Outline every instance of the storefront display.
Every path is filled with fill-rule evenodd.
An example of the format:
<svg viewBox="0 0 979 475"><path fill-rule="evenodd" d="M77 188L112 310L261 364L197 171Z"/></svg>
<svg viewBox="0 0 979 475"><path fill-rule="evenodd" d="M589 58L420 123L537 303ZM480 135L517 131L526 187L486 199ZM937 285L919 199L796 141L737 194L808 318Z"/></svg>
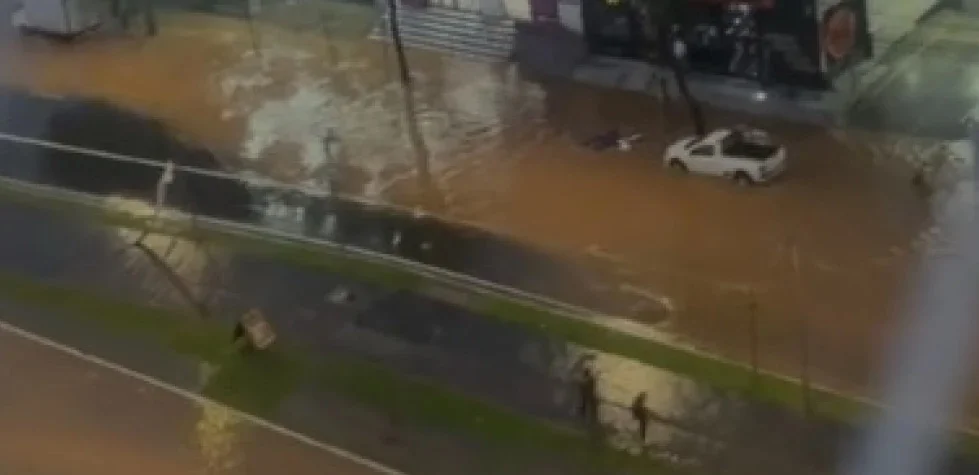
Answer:
<svg viewBox="0 0 979 475"><path fill-rule="evenodd" d="M631 58L642 58L642 32L639 15L640 8L630 0L583 0L582 7L582 16L585 34L591 53Z"/></svg>
<svg viewBox="0 0 979 475"><path fill-rule="evenodd" d="M814 88L827 88L831 80L854 61L868 55L869 36L867 29L865 0L583 0L582 9L586 39L593 53L664 62L675 43L682 42L687 55L683 60L692 71L752 79L764 83L774 83Z"/></svg>
<svg viewBox="0 0 979 475"><path fill-rule="evenodd" d="M858 39L860 17L858 12L860 7L852 0L817 0L817 7L818 16L820 23L821 67L822 71L832 74L838 73L852 60L860 43Z"/></svg>

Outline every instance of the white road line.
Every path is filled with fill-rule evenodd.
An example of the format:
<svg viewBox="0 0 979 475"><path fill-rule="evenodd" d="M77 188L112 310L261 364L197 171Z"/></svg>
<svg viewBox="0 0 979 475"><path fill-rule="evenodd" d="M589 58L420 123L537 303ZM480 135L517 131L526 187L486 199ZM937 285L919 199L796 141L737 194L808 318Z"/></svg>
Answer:
<svg viewBox="0 0 979 475"><path fill-rule="evenodd" d="M380 475L408 475L403 472L335 446L318 441L306 436L250 414L242 412L213 400L124 367L93 355L82 352L72 347L57 342L5 322L0 321L0 331L5 331L41 345L70 355L99 366L122 374L158 388L185 398L199 404L211 404L224 408L242 419L260 427L311 446L375 471Z"/></svg>

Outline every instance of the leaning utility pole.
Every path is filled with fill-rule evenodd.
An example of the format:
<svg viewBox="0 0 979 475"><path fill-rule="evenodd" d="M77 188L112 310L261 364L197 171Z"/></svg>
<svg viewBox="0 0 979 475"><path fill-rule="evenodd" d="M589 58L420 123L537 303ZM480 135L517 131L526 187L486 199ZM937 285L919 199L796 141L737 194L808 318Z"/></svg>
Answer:
<svg viewBox="0 0 979 475"><path fill-rule="evenodd" d="M671 0L667 2L653 2L656 11L655 28L662 43L660 49L661 55L665 56L666 64L672 72L680 94L688 107L696 134L700 136L706 135L706 122L702 108L689 89L686 74L686 46L682 38L683 26L676 24L677 13L682 4L676 0Z"/></svg>
<svg viewBox="0 0 979 475"><path fill-rule="evenodd" d="M442 207L442 197L438 191L431 175L430 164L430 153L418 123L415 99L413 89L413 85L401 35L398 18L398 0L387 0L388 12L388 21L390 30L391 40L395 50L404 100L406 130L415 155L416 172L419 180L419 186L424 196L425 205L431 207Z"/></svg>
<svg viewBox="0 0 979 475"><path fill-rule="evenodd" d="M398 18L398 9L397 0L387 0L388 12L388 20L392 42L395 50L399 69L401 83L406 86L410 86L411 82L410 74L401 36Z"/></svg>

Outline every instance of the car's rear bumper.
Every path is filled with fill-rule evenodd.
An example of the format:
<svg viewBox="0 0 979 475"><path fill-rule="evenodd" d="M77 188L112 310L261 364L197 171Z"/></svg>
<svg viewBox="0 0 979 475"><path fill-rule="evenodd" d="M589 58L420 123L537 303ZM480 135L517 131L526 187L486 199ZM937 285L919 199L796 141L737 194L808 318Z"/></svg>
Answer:
<svg viewBox="0 0 979 475"><path fill-rule="evenodd" d="M784 159L773 165L764 172L760 174L760 182L769 182L775 179L784 174L787 168L786 162Z"/></svg>

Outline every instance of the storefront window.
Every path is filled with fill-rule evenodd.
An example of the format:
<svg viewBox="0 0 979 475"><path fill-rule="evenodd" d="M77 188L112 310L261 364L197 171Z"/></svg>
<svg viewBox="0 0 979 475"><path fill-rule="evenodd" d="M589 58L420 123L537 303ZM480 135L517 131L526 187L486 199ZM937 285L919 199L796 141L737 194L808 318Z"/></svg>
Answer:
<svg viewBox="0 0 979 475"><path fill-rule="evenodd" d="M596 53L633 58L638 57L640 50L638 38L640 33L634 6L631 0L583 0L583 17L586 27L589 32L589 45Z"/></svg>
<svg viewBox="0 0 979 475"><path fill-rule="evenodd" d="M626 42L630 40L632 35L629 18L626 13L620 8L611 7L606 9L600 20L600 35L609 40Z"/></svg>

